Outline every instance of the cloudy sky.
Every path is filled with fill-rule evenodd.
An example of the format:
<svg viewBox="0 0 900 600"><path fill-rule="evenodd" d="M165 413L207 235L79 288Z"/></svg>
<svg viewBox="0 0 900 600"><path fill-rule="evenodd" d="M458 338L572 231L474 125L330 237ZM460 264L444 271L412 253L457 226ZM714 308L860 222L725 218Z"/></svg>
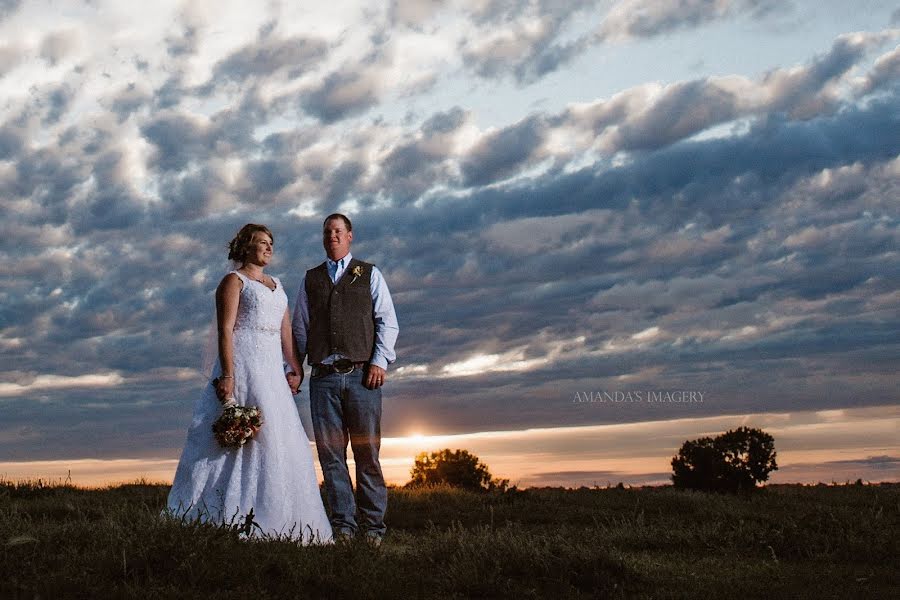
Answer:
<svg viewBox="0 0 900 600"><path fill-rule="evenodd" d="M323 259L319 233L323 216L338 209L354 219L354 254L381 267L393 292L402 331L385 398L386 467L392 480L403 482L415 451L455 445L476 450L495 472L526 484L665 481L669 460L683 440L745 424L775 432L783 480L899 479L900 235L900 8L881 0L475 0L368 2L0 1L0 477L64 476L69 468L78 482L144 474L171 477L201 385L200 356L212 312L212 293L224 271L227 240L247 221L271 225L278 255L270 270L293 294L303 272ZM301 414L308 415L306 391L297 398Z"/></svg>

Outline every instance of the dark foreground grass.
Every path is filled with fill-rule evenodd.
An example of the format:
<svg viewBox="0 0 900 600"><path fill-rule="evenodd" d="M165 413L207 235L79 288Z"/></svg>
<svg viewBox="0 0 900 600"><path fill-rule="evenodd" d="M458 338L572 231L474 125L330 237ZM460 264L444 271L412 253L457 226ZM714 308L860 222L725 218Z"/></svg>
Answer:
<svg viewBox="0 0 900 600"><path fill-rule="evenodd" d="M0 598L417 598L513 597L518 598L900 598L897 537L900 530L900 484L833 486L771 486L751 496L733 497L678 491L668 487L631 489L539 489L477 495L453 489L390 490L389 535L380 549L357 543L303 548L285 540L247 541L226 528L186 524L159 518L169 487L139 483L101 490L86 490L63 485L0 482Z"/></svg>

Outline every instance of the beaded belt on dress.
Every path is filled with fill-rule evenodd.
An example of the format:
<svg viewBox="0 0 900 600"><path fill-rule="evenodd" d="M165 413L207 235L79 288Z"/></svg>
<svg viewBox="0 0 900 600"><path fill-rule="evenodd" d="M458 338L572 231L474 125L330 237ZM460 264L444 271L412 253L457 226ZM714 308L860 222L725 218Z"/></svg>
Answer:
<svg viewBox="0 0 900 600"><path fill-rule="evenodd" d="M242 331L240 330L253 331L267 333L281 333L281 327L273 327L251 326L241 326L239 327L235 327L233 331Z"/></svg>

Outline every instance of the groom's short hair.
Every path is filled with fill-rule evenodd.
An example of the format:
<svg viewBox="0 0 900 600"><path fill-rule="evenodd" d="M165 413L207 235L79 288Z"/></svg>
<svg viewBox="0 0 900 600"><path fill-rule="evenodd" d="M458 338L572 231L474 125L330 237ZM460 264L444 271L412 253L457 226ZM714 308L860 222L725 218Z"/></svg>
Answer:
<svg viewBox="0 0 900 600"><path fill-rule="evenodd" d="M345 223L348 232L352 230L352 224L350 220L346 215L339 213L333 213L327 217L323 222L323 229L327 225L328 221L335 219L341 219Z"/></svg>

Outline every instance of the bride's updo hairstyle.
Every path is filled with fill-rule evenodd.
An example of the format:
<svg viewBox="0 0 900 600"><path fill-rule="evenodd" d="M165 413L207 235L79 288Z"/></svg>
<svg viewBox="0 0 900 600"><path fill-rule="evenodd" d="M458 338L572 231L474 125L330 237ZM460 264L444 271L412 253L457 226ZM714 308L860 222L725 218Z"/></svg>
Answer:
<svg viewBox="0 0 900 600"><path fill-rule="evenodd" d="M248 223L241 228L234 238L230 241L228 259L238 262L243 263L247 256L254 234L258 232L262 232L268 235L274 244L274 237L269 228L264 225L258 224Z"/></svg>

